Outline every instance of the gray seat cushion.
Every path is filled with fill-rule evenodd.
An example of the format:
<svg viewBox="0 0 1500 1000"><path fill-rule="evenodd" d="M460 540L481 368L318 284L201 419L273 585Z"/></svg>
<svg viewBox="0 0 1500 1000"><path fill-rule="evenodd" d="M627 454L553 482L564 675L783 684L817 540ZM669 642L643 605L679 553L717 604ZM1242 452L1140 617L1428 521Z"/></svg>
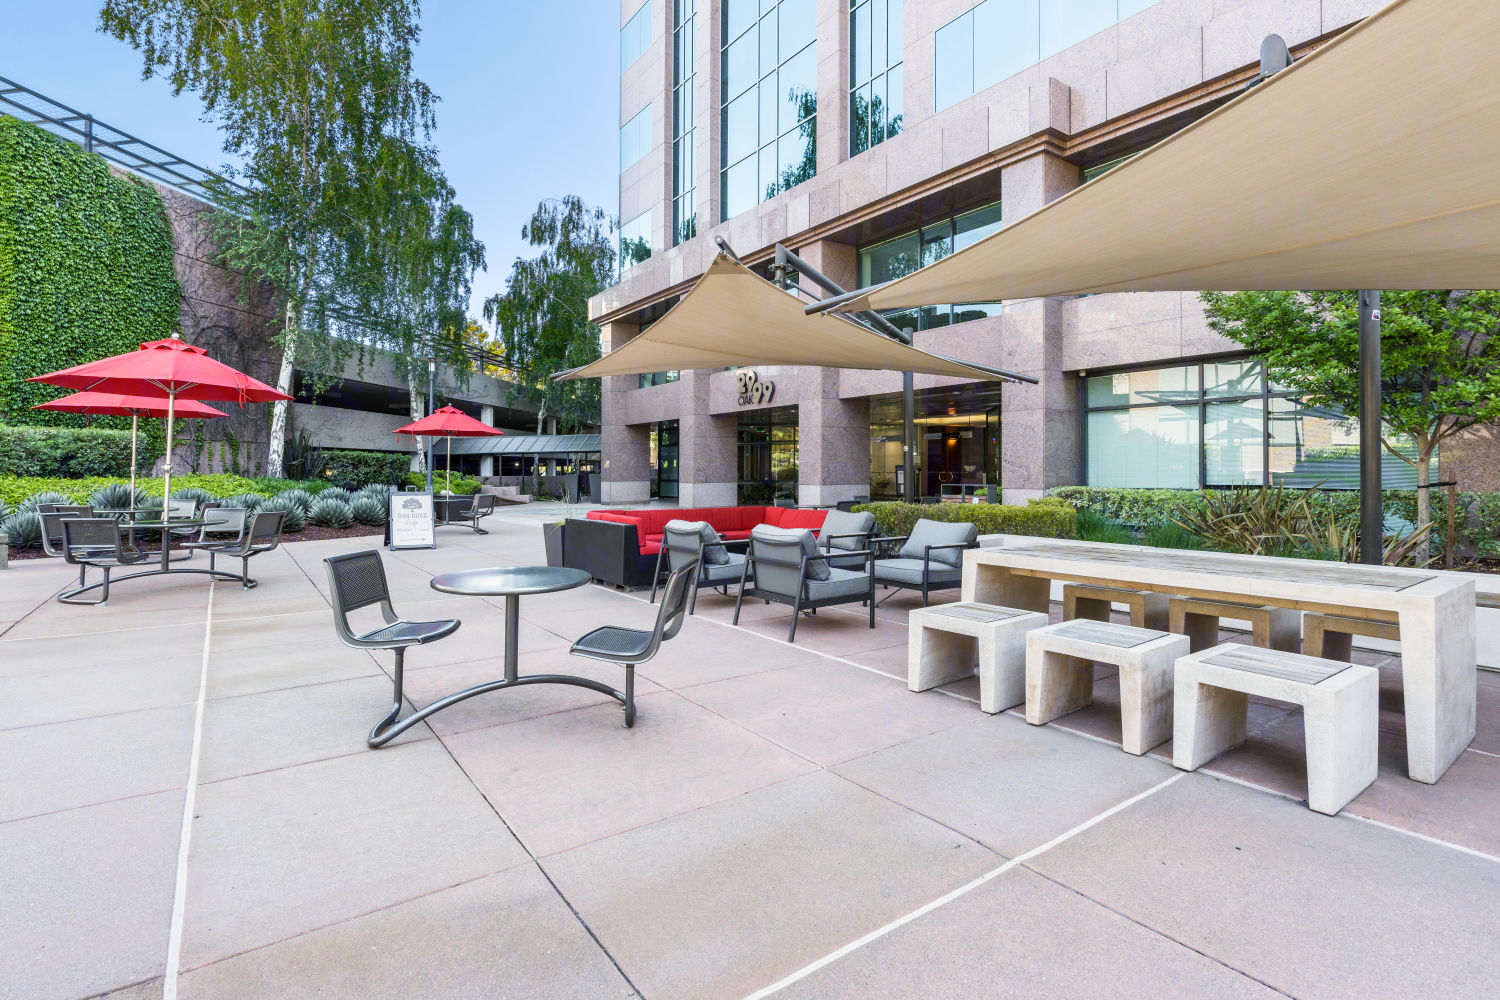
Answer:
<svg viewBox="0 0 1500 1000"><path fill-rule="evenodd" d="M746 557L743 553L734 553L727 556L728 561L720 564L709 564L701 566L698 577L699 585L713 584L711 585L737 584L740 580Z"/></svg>
<svg viewBox="0 0 1500 1000"><path fill-rule="evenodd" d="M896 558L875 560L874 571L876 581L915 586L921 586L924 563L921 558ZM952 584L961 582L962 570L940 564L934 558L928 576L929 584Z"/></svg>
<svg viewBox="0 0 1500 1000"><path fill-rule="evenodd" d="M820 532L820 539L831 539L826 543L825 548L841 549L855 551L865 547L859 538L833 538L832 536L863 534L867 536L874 530L874 516L869 512L856 513L831 510L827 514Z"/></svg>
<svg viewBox="0 0 1500 1000"><path fill-rule="evenodd" d="M816 601L842 597L868 597L870 593L870 580L867 573L843 569L831 569L829 579L819 581L808 581L807 590L809 599Z"/></svg>
<svg viewBox="0 0 1500 1000"><path fill-rule="evenodd" d="M901 558L923 560L926 546L945 545L960 543L968 544L977 541L978 531L977 525L963 522L940 522L924 518L917 521L910 535L898 554ZM944 549L931 553L933 565L942 564L956 568L962 565L962 549Z"/></svg>
<svg viewBox="0 0 1500 1000"><path fill-rule="evenodd" d="M763 524L754 527L751 532L752 546L758 540L774 544L781 549L780 558L793 559L792 546L799 546L801 554L811 556L818 555L817 541L809 529L785 529ZM823 559L809 559L807 566L807 579L815 581L822 581L830 579L830 568Z"/></svg>
<svg viewBox="0 0 1500 1000"><path fill-rule="evenodd" d="M729 554L713 527L706 521L690 521L675 519L668 522L664 527L664 536L667 531L684 534L691 532L697 534L703 541L702 562L706 565L721 565L729 562Z"/></svg>

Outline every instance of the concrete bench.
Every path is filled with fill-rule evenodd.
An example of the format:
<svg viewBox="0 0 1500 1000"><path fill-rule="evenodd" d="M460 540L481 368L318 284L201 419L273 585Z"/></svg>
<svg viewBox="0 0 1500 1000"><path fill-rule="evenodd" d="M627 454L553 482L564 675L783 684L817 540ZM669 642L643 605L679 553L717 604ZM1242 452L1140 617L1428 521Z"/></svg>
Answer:
<svg viewBox="0 0 1500 1000"><path fill-rule="evenodd" d="M1085 619L1109 622L1113 604L1125 604L1128 610L1130 624L1135 627L1168 631L1170 595L1090 584L1069 584L1063 586L1063 616L1065 620Z"/></svg>
<svg viewBox="0 0 1500 1000"><path fill-rule="evenodd" d="M983 604L966 603L945 605L913 610L909 617L908 687L913 692L923 691L970 676L978 667L981 709L992 715L1025 702L1026 686L1026 633L1049 624L1046 614Z"/></svg>
<svg viewBox="0 0 1500 1000"><path fill-rule="evenodd" d="M1173 597L1169 603L1169 631L1189 636L1192 651L1197 652L1219 645L1220 619L1225 618L1250 621L1254 646L1296 653L1300 648L1300 613L1295 610L1223 600Z"/></svg>
<svg viewBox="0 0 1500 1000"><path fill-rule="evenodd" d="M1304 713L1309 808L1332 816L1374 781L1378 767L1378 671L1372 667L1237 644L1225 644L1180 658L1175 667L1174 766L1192 771L1245 741L1249 695L1302 705Z"/></svg>
<svg viewBox="0 0 1500 1000"><path fill-rule="evenodd" d="M1352 653L1352 637L1356 635L1399 642L1400 632L1397 623L1318 613L1307 613L1303 618L1303 650L1307 655L1344 662L1350 661Z"/></svg>
<svg viewBox="0 0 1500 1000"><path fill-rule="evenodd" d="M1172 737L1173 662L1190 651L1186 636L1112 623L1078 620L1033 630L1026 637L1026 721L1036 726L1089 705L1093 701L1094 670L1092 660L1118 665L1119 675L1123 750L1138 756Z"/></svg>

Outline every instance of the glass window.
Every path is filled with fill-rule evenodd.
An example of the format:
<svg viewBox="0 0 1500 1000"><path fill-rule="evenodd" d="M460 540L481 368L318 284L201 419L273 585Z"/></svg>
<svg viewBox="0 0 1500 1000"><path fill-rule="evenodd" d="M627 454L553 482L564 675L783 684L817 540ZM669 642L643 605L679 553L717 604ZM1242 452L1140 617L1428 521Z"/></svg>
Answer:
<svg viewBox="0 0 1500 1000"><path fill-rule="evenodd" d="M620 168L622 173L630 166L637 162L649 152L652 144L652 105L648 104L645 108L629 120L620 130Z"/></svg>
<svg viewBox="0 0 1500 1000"><path fill-rule="evenodd" d="M934 72L935 110L941 110L974 93L974 40L973 35L974 15L972 10L938 29L935 35L935 59Z"/></svg>
<svg viewBox="0 0 1500 1000"><path fill-rule="evenodd" d="M620 64L622 73L642 55L649 47L652 35L651 14L651 1L647 0L621 30L620 48Z"/></svg>
<svg viewBox="0 0 1500 1000"><path fill-rule="evenodd" d="M921 249L918 233L912 233L859 252L860 276L860 287L881 284L906 275L916 270L919 265Z"/></svg>
<svg viewBox="0 0 1500 1000"><path fill-rule="evenodd" d="M1109 375L1088 377L1087 382L1087 406L1092 407L1171 402L1198 399L1198 365L1186 367L1117 373Z"/></svg>
<svg viewBox="0 0 1500 1000"><path fill-rule="evenodd" d="M974 8L974 75L973 92L981 91L1037 62L1040 58L1038 21L1039 5L1031 0L989 0ZM1055 3L1041 3L1040 8L1067 6Z"/></svg>
<svg viewBox="0 0 1500 1000"><path fill-rule="evenodd" d="M904 276L998 230L1002 223L1002 204L998 202L961 214L947 217L920 230L858 251L860 287L866 287ZM938 305L885 314L899 329L925 330L1002 314L1002 303L968 303L959 305Z"/></svg>
<svg viewBox="0 0 1500 1000"><path fill-rule="evenodd" d="M1203 435L1205 484L1209 486L1225 486L1263 483L1266 438L1263 400L1257 399L1227 403L1210 403L1205 408Z"/></svg>
<svg viewBox="0 0 1500 1000"><path fill-rule="evenodd" d="M1068 0L1064 3L1046 2L1040 3L1040 56L1045 58L1114 24L1118 19L1117 0Z"/></svg>
<svg viewBox="0 0 1500 1000"><path fill-rule="evenodd" d="M954 250L961 250L987 237L1000 229L1002 225L1001 205L997 203L959 216L954 219Z"/></svg>
<svg viewBox="0 0 1500 1000"><path fill-rule="evenodd" d="M653 249L652 244L652 211L648 210L620 227L620 240L619 259L621 272L651 257Z"/></svg>
<svg viewBox="0 0 1500 1000"><path fill-rule="evenodd" d="M1259 396L1264 388L1261 364L1253 359L1203 365L1204 395L1211 397Z"/></svg>
<svg viewBox="0 0 1500 1000"><path fill-rule="evenodd" d="M816 31L816 0L763 0L757 5L744 0L729 0L723 7L724 42L722 52L723 88L721 100L721 218L725 220L814 175L816 164L816 66L814 50Z"/></svg>
<svg viewBox="0 0 1500 1000"><path fill-rule="evenodd" d="M672 151L673 155L673 199L671 241L674 246L696 235L695 188L695 67L694 56L696 11L696 0L677 0L674 4L674 70Z"/></svg>
<svg viewBox="0 0 1500 1000"><path fill-rule="evenodd" d="M901 48L902 12L899 0L850 0L850 156L856 155L901 132Z"/></svg>
<svg viewBox="0 0 1500 1000"><path fill-rule="evenodd" d="M1149 406L1107 411L1095 411L1087 413L1087 477L1089 484L1127 487L1192 488L1198 485L1199 430L1197 405L1185 406Z"/></svg>

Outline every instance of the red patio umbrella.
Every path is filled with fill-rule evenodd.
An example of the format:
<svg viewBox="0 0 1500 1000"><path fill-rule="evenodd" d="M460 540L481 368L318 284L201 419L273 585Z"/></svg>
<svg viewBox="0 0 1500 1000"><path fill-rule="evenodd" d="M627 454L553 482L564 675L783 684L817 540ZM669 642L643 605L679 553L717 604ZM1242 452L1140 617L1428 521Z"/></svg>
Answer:
<svg viewBox="0 0 1500 1000"><path fill-rule="evenodd" d="M141 416L164 417L168 416L169 398L162 396L138 396L113 393L85 391L33 406L34 409L90 415L132 416L132 445L130 482L132 499L135 495L136 473L136 443L138 420ZM183 399L175 405L175 416L181 418L219 418L227 416L222 412L192 400Z"/></svg>
<svg viewBox="0 0 1500 1000"><path fill-rule="evenodd" d="M209 357L204 349L186 344L175 335L171 338L143 343L137 350L27 379L71 389L166 397L167 449L163 504L170 497L171 461L173 442L173 425L178 397L188 400L230 401L239 403L289 400L293 397Z"/></svg>
<svg viewBox="0 0 1500 1000"><path fill-rule="evenodd" d="M447 472L451 488L451 437L478 437L503 435L504 432L471 417L450 405L438 409L426 417L398 429L394 433L427 436L442 436L447 438Z"/></svg>

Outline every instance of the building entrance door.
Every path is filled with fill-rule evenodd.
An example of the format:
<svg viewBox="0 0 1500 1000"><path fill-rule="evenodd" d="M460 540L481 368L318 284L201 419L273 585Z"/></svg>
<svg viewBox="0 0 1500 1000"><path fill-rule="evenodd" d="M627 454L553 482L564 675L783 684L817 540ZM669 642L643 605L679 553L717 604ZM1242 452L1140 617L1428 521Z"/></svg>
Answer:
<svg viewBox="0 0 1500 1000"><path fill-rule="evenodd" d="M738 503L748 505L772 504L778 498L796 499L798 486L798 407L792 406L746 411L740 415L738 427Z"/></svg>

